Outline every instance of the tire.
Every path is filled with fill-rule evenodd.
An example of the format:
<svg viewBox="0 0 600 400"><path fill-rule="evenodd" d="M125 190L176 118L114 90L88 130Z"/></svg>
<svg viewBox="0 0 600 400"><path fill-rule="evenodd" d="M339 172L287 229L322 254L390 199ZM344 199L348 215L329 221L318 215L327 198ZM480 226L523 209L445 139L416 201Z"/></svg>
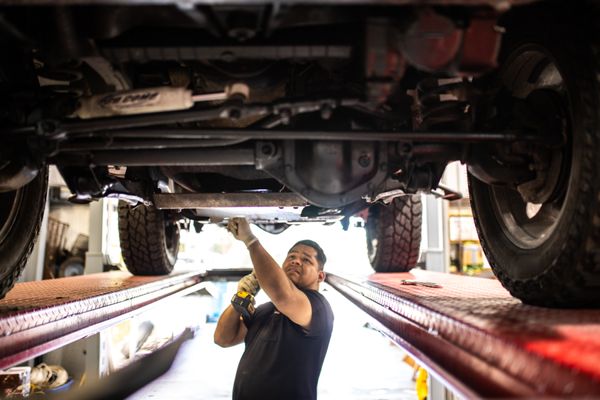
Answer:
<svg viewBox="0 0 600 400"><path fill-rule="evenodd" d="M38 235L45 207L48 183L48 171L45 167L33 181L20 189L12 192L0 193L0 259L2 263L0 270L0 298L3 298L12 287L25 267L28 258L32 251Z"/></svg>
<svg viewBox="0 0 600 400"><path fill-rule="evenodd" d="M527 304L552 307L600 307L600 178L600 129L599 118L600 112L599 93L600 53L589 44L592 36L573 29L571 34L555 37L548 30L538 29L539 34L528 34L508 52L500 72L503 87L515 97L531 96L534 90L552 92L562 105L564 113L566 144L558 153L550 153L551 164L559 163L552 174L549 167L546 175L557 178L544 180L548 185L543 189L546 195L535 203L525 201L519 192L508 188L488 185L470 175L468 179L471 203L476 226L484 252L497 278L512 295Z"/></svg>
<svg viewBox="0 0 600 400"><path fill-rule="evenodd" d="M172 271L177 259L179 244L179 229L177 223L167 218L164 212L153 207L146 207L141 205L131 208L127 203L119 202L119 228L120 242L123 258L129 272L135 275L167 275Z"/></svg>
<svg viewBox="0 0 600 400"><path fill-rule="evenodd" d="M376 272L407 272L415 266L419 258L420 250L422 214L422 208L420 195L407 195L395 198L389 205L376 204L370 207L367 221L365 226L366 232L368 256L372 267Z"/></svg>
<svg viewBox="0 0 600 400"><path fill-rule="evenodd" d="M78 256L71 256L61 263L58 269L58 277L67 277L83 275L85 268L85 262L83 258Z"/></svg>

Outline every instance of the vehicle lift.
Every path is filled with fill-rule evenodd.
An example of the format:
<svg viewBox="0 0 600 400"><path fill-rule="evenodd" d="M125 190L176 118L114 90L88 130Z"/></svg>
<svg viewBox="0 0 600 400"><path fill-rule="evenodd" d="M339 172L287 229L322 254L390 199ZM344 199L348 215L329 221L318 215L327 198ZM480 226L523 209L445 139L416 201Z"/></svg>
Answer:
<svg viewBox="0 0 600 400"><path fill-rule="evenodd" d="M524 305L512 297L496 280L463 276L414 269L409 273L381 273L360 277L343 277L328 273L327 283L372 317L379 329L413 357L451 390L462 397L580 397L600 394L600 310L557 310ZM216 271L179 273L161 277L141 277L118 271L59 279L20 283L0 302L0 369L9 367L98 332L138 313L165 299L188 294L199 290L204 282L239 279L247 270ZM427 281L436 285L413 284Z"/></svg>

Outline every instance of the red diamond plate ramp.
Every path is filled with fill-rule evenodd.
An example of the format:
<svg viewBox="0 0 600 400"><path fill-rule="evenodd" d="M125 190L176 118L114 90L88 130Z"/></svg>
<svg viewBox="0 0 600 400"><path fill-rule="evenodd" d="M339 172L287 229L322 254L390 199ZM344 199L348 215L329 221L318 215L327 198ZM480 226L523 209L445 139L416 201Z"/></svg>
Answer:
<svg viewBox="0 0 600 400"><path fill-rule="evenodd" d="M427 367L450 388L464 397L600 397L600 310L560 310L528 306L513 298L496 280L454 275L412 269L411 273L391 273L349 278L328 274L327 282L376 319L381 325L383 331ZM439 283L440 288L400 284L403 279Z"/></svg>
<svg viewBox="0 0 600 400"><path fill-rule="evenodd" d="M98 332L103 329L135 314L151 304L166 298L188 294L199 289L203 276L199 273L183 273L166 276L155 276L151 277L133 276L128 273L116 271L106 273L24 283L17 284L0 303L0 370Z"/></svg>

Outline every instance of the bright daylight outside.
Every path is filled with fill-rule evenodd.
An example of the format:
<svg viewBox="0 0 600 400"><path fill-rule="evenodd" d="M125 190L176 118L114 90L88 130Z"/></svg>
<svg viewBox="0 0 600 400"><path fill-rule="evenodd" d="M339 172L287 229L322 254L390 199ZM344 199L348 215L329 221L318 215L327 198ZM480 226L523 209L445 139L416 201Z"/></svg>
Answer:
<svg viewBox="0 0 600 400"><path fill-rule="evenodd" d="M328 400L347 399L416 399L415 382L416 372L405 352L377 330L373 320L325 283L320 289L333 308L335 319L332 337L319 382L319 398ZM302 239L313 239L323 247L328 259L325 269L328 273L363 276L373 273L368 260L364 229L360 218L352 218L348 230L344 231L339 222L329 226L318 224L306 224L292 227L277 235L270 234L252 224L252 231L277 261L281 263L292 245ZM190 345L195 347L194 355L211 362L194 362L194 379L197 384L196 398L230 399L237 363L244 349L243 344L223 350L212 342L212 335L219 313L226 307L235 292L237 281L228 283L210 282L206 286L211 297L198 302L206 314L199 332L199 339ZM235 240L225 228L210 224L205 226L200 233L183 231L179 259L174 272L192 269L252 268L248 252L242 243ZM158 381L143 389L130 398L137 399L166 395ZM185 371L182 363L180 371L176 364L164 379L178 380L191 373ZM257 294L257 304L268 301L267 297L262 291ZM190 314L189 302L181 312ZM174 319L172 307L167 313L170 319ZM155 322L156 327L163 325Z"/></svg>

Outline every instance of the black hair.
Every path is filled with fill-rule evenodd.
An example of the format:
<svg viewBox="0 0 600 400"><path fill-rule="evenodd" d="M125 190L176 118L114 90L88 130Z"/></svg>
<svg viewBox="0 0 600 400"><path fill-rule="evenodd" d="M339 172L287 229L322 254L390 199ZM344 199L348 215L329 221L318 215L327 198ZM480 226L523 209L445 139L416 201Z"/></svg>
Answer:
<svg viewBox="0 0 600 400"><path fill-rule="evenodd" d="M303 245L308 246L312 248L316 251L316 258L319 263L320 269L321 270L323 270L327 259L325 254L323 250L319 245L319 244L314 241L306 239L305 240L301 240L294 244L290 249L290 250L299 245Z"/></svg>

